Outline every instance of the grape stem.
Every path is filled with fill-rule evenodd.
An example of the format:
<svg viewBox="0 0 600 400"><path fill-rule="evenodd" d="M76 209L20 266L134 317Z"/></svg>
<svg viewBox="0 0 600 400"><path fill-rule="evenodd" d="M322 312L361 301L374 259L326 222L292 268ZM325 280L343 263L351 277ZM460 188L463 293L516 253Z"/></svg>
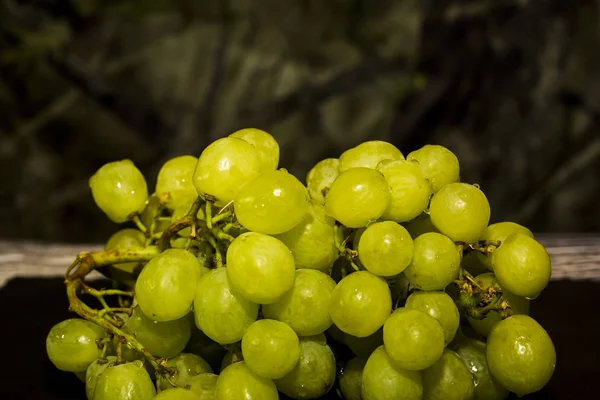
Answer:
<svg viewBox="0 0 600 400"><path fill-rule="evenodd" d="M143 224L140 218L139 214L135 213L130 216L130 219L143 234L147 237L149 237L151 233L149 229Z"/></svg>
<svg viewBox="0 0 600 400"><path fill-rule="evenodd" d="M196 227L198 222L197 214L204 201L203 197L198 197L194 202L186 215L174 223L169 226L162 234L158 242L158 248L161 252L169 248L170 248L170 243L172 238L181 230L188 227ZM195 230L192 231L195 233Z"/></svg>

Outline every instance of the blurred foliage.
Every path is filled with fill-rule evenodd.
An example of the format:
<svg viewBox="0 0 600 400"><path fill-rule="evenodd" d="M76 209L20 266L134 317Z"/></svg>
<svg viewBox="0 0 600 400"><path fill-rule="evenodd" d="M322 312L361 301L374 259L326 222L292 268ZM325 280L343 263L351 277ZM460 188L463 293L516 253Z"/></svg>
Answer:
<svg viewBox="0 0 600 400"><path fill-rule="evenodd" d="M103 240L116 228L93 206L86 179L104 162L130 157L146 175L151 189L160 164L176 154L198 154L210 141L243 127L256 126L270 131L282 145L282 165L301 177L321 158L338 156L343 150L365 140L381 139L393 142L406 153L428 143L441 143L455 151L461 160L463 180L480 183L492 203L493 220L509 219L526 223L537 231L599 231L600 118L600 5L599 1L529 0L331 0L326 2L313 0L119 0L0 0L0 222L0 236L65 241Z"/></svg>

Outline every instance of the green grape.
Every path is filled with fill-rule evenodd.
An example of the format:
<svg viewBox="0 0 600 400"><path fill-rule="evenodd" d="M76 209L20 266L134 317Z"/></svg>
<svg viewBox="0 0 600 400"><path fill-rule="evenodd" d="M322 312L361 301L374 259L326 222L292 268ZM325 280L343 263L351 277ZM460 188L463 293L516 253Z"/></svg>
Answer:
<svg viewBox="0 0 600 400"><path fill-rule="evenodd" d="M366 337L359 338L351 335L345 334L344 338L344 342L350 349L355 355L363 357L369 357L375 349L384 344L383 339L383 329L381 328L372 334Z"/></svg>
<svg viewBox="0 0 600 400"><path fill-rule="evenodd" d="M474 396L474 383L469 369L454 351L446 349L438 361L428 368L423 371L424 400L471 400Z"/></svg>
<svg viewBox="0 0 600 400"><path fill-rule="evenodd" d="M358 228L366 226L370 222L379 219L388 207L391 198L389 186L381 173L375 170L367 168L352 168L337 176L326 196L325 209L328 214L349 228Z"/></svg>
<svg viewBox="0 0 600 400"><path fill-rule="evenodd" d="M494 326L501 321L501 317L499 313L492 310L486 315L484 319L480 320L469 317L467 319L469 323L477 333L485 337L489 336L489 334ZM528 315L530 306L529 301L525 298L514 294L504 289L503 288L502 299L507 301L510 305L513 314L523 314ZM482 273L476 277L476 281L484 288L487 288L495 284L501 286L493 273Z"/></svg>
<svg viewBox="0 0 600 400"><path fill-rule="evenodd" d="M193 177L193 184L200 195L207 194L216 198L219 205L224 205L234 199L241 187L260 173L262 166L259 154L251 144L242 139L231 137L225 137L215 141L205 148L198 160Z"/></svg>
<svg viewBox="0 0 600 400"><path fill-rule="evenodd" d="M367 361L367 358L361 357L355 357L348 362L344 367L343 371L339 379L340 388L345 400L362 400L361 390L362 380L362 372Z"/></svg>
<svg viewBox="0 0 600 400"><path fill-rule="evenodd" d="M177 209L185 206L189 207L196 199L198 194L193 184L193 179L194 171L198 162L197 158L189 155L185 155L169 159L161 168L158 174L155 192L158 197L163 200L164 205L170 209Z"/></svg>
<svg viewBox="0 0 600 400"><path fill-rule="evenodd" d="M431 220L435 227L442 233L451 239L456 242L474 243L478 241L488 224L490 217L490 205L485 195L478 187L464 183L452 183L445 186L432 197L430 205L430 214Z"/></svg>
<svg viewBox="0 0 600 400"><path fill-rule="evenodd" d="M502 386L520 396L538 391L548 383L554 372L556 361L556 354L554 346L550 337L543 327L530 317L525 315L513 315L497 324L488 337L486 354L491 374L495 377Z"/></svg>
<svg viewBox="0 0 600 400"><path fill-rule="evenodd" d="M279 399L276 387L270 379L262 378L252 372L252 370L243 362L239 362L230 365L222 371L217 380L215 392L215 400L275 400Z"/></svg>
<svg viewBox="0 0 600 400"><path fill-rule="evenodd" d="M210 373L203 373L190 378L189 385L189 390L200 398L196 400L214 400L215 396L216 384L218 379L218 375Z"/></svg>
<svg viewBox="0 0 600 400"><path fill-rule="evenodd" d="M316 399L326 394L332 388L336 378L336 363L334 355L331 349L326 343L324 335L318 335L316 336L300 338L300 357L298 362L290 373L279 379L274 380L277 389L286 395L294 399Z"/></svg>
<svg viewBox="0 0 600 400"><path fill-rule="evenodd" d="M164 390L174 386L181 387L187 386L192 377L202 373L212 373L213 371L209 364L199 356L191 353L182 353L167 360L166 366L174 369L174 373L169 376L158 375L157 379L157 383L161 390Z"/></svg>
<svg viewBox="0 0 600 400"><path fill-rule="evenodd" d="M245 140L253 146L257 150L261 164L262 171L272 170L276 170L279 163L280 153L280 149L278 144L274 137L268 133L262 130L254 128L246 128L237 131L228 136Z"/></svg>
<svg viewBox="0 0 600 400"><path fill-rule="evenodd" d="M368 359L364 367L362 374L362 382L361 391L363 400L423 400L423 390L422 373L418 371L407 370L396 367L383 346L379 346L371 355Z"/></svg>
<svg viewBox="0 0 600 400"><path fill-rule="evenodd" d="M447 345L454 339L460 322L460 317L458 309L454 301L447 293L440 291L425 292L415 291L408 298L405 305L406 308L411 309L418 310L428 314L438 320L444 331L445 343Z"/></svg>
<svg viewBox="0 0 600 400"><path fill-rule="evenodd" d="M527 235L518 233L508 236L500 246L493 252L492 261L493 270L501 286L507 290L519 296L531 298L537 297L550 281L551 273L551 261L549 256L543 245Z"/></svg>
<svg viewBox="0 0 600 400"><path fill-rule="evenodd" d="M227 267L223 267L212 270L201 278L198 284L194 305L195 322L197 327L203 331L210 338L221 345L234 343L240 341L248 326L257 319L259 306L243 298L232 286L227 276Z"/></svg>
<svg viewBox="0 0 600 400"><path fill-rule="evenodd" d="M444 330L439 322L428 314L418 310L403 308L397 308L385 322L383 332L385 349L397 367L410 370L422 370L434 364L441 356L445 347Z"/></svg>
<svg viewBox="0 0 600 400"><path fill-rule="evenodd" d="M191 336L191 325L189 317L185 316L179 319L166 322L157 322L146 316L139 307L135 307L132 315L127 321L123 329L126 332L135 335L136 339L154 356L165 358L173 357L182 352Z"/></svg>
<svg viewBox="0 0 600 400"><path fill-rule="evenodd" d="M398 222L407 222L419 216L428 206L432 191L430 184L419 167L416 163L403 160L382 163L377 168L384 176L391 190L391 199L388 207L382 216L383 219Z"/></svg>
<svg viewBox="0 0 600 400"><path fill-rule="evenodd" d="M293 228L302 221L309 209L309 198L307 190L299 180L289 173L283 170L264 172L247 183L235 196L234 205L235 214L240 224L245 228L251 231L267 234L280 234Z"/></svg>
<svg viewBox="0 0 600 400"><path fill-rule="evenodd" d="M123 160L105 164L89 179L89 183L95 203L113 222L118 223L126 222L133 213L142 213L146 205L148 198L148 194L146 182L141 172L139 171L131 160Z"/></svg>
<svg viewBox="0 0 600 400"><path fill-rule="evenodd" d="M362 167L375 169L382 160L404 160L403 154L392 144L384 141L375 140L362 143L355 147L347 150L339 157L339 171L342 172L352 168Z"/></svg>
<svg viewBox="0 0 600 400"><path fill-rule="evenodd" d="M309 172L306 179L308 192L314 202L319 205L325 205L325 195L333 182L339 174L338 165L339 167L339 160L334 158L328 158L318 162Z"/></svg>
<svg viewBox="0 0 600 400"><path fill-rule="evenodd" d="M294 283L295 271L294 259L289 249L279 240L270 236L253 232L247 232L237 237L230 245L226 255L227 263L227 274L231 283L244 298L255 303L268 304L276 302L286 292L291 289Z"/></svg>
<svg viewBox="0 0 600 400"><path fill-rule="evenodd" d="M405 269L404 273L413 286L419 289L429 291L442 290L457 278L460 268L460 255L458 246L446 236L439 233L430 232L420 235L414 241L414 256L411 264Z"/></svg>
<svg viewBox="0 0 600 400"><path fill-rule="evenodd" d="M489 244L501 243L509 236L516 233L521 233L534 239L533 233L527 228L513 222L497 222L499 223L490 224L485 230L480 238L480 241L484 241ZM479 252L476 254L484 265L490 270L492 270L492 260L491 254L487 255Z"/></svg>
<svg viewBox="0 0 600 400"><path fill-rule="evenodd" d="M494 377L490 373L486 356L486 345L484 342L469 338L466 338L456 349L457 353L470 370L475 385L474 392L474 400L503 400L507 398L509 394L508 390L502 387Z"/></svg>
<svg viewBox="0 0 600 400"><path fill-rule="evenodd" d="M190 310L195 294L197 284L202 272L199 262L193 254L183 249L167 249L147 263L140 274L136 282L135 291L138 304L144 314L159 322L171 321L184 317Z"/></svg>
<svg viewBox="0 0 600 400"><path fill-rule="evenodd" d="M439 231L433 224L430 217L427 213L423 213L418 216L410 221L403 224L403 225L407 230L410 234L413 240L422 234L432 232L439 233Z"/></svg>
<svg viewBox="0 0 600 400"><path fill-rule="evenodd" d="M392 310L391 294L386 282L381 278L366 271L359 271L351 274L342 279L332 292L329 310L332 321L345 333L358 337L364 337L374 334L384 323Z"/></svg>
<svg viewBox="0 0 600 400"><path fill-rule="evenodd" d="M130 228L126 228L118 231L110 237L105 246L105 250L142 248L145 246L145 235L139 230ZM112 267L119 271L121 279L117 276L112 276L113 280L126 280L131 279L130 275L140 263L136 262L131 262L127 263L122 263L114 264Z"/></svg>
<svg viewBox="0 0 600 400"><path fill-rule="evenodd" d="M407 230L396 222L387 221L370 224L361 235L358 244L358 250L360 261L369 272L379 276L389 277L397 275L406 269L413 259L414 249L414 243Z"/></svg>
<svg viewBox="0 0 600 400"><path fill-rule="evenodd" d="M244 360L248 366L253 372L262 377L272 379L277 379L283 377L292 370L299 360L300 354L300 348L298 336L287 324L279 321L268 319L263 319L255 322L247 329L242 340L242 351Z"/></svg>
<svg viewBox="0 0 600 400"><path fill-rule="evenodd" d="M189 316L193 324L192 329L191 337L184 351L198 355L205 360L206 360L213 370L217 371L223 357L227 351L219 344L211 339L199 329L195 326L194 313L190 313Z"/></svg>
<svg viewBox="0 0 600 400"><path fill-rule="evenodd" d="M98 376L94 393L94 400L147 400L154 399L156 395L156 390L147 372L143 367L142 362L136 361L118 365L110 366Z"/></svg>
<svg viewBox="0 0 600 400"><path fill-rule="evenodd" d="M419 165L425 176L431 182L432 188L434 193L439 191L443 187L448 184L459 182L460 178L460 170L458 158L448 149L439 145L426 145L421 148L408 154L406 160L413 161L418 161Z"/></svg>
<svg viewBox="0 0 600 400"><path fill-rule="evenodd" d="M85 372L84 379L86 391L86 396L88 400L94 400L94 394L98 377L109 367L113 366L117 360L117 357L109 356L103 359L99 358L90 364Z"/></svg>
<svg viewBox="0 0 600 400"><path fill-rule="evenodd" d="M101 353L101 347L98 342L105 337L106 331L102 328L94 323L82 319L72 318L63 321L53 326L47 336L46 341L46 349L49 359L59 370L71 372L76 372L85 371L91 363L99 357Z"/></svg>
<svg viewBox="0 0 600 400"><path fill-rule="evenodd" d="M157 219L162 216L162 211L163 207L158 197L153 193L149 198L146 206L140 216L141 221L143 225L150 229L152 234L160 233L167 229L170 225L170 220L163 220Z"/></svg>
<svg viewBox="0 0 600 400"><path fill-rule="evenodd" d="M324 332L333 324L329 312L328 307L332 293L336 285L331 277L320 271L308 269L298 269L295 273L295 279L292 289L286 292L277 302L262 306L262 313L267 318L278 320L287 324L300 336L311 336Z"/></svg>
<svg viewBox="0 0 600 400"><path fill-rule="evenodd" d="M280 240L291 250L295 263L297 269L304 268L315 269L323 271L329 270L338 257L338 250L335 243L334 219L326 215L324 207L311 203L308 211L303 220L291 230L275 236Z"/></svg>
<svg viewBox="0 0 600 400"><path fill-rule="evenodd" d="M198 396L191 390L180 387L176 388L171 388L161 391L153 400L198 400Z"/></svg>

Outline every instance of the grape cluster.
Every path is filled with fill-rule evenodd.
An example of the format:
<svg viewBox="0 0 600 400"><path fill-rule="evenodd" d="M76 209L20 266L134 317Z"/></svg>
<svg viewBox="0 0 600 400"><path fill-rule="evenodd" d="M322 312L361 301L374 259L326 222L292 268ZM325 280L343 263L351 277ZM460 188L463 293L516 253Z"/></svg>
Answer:
<svg viewBox="0 0 600 400"><path fill-rule="evenodd" d="M75 373L85 382L87 399L244 400L343 398L348 400L427 399L505 399L511 391L520 396L540 390L552 377L557 356L549 334L528 314L529 304L548 284L551 273L550 257L529 229L512 222L490 223L490 205L479 186L460 182L459 161L446 147L430 144L405 156L394 145L381 141L368 141L344 152L338 159L323 159L308 173L305 184L279 166L279 145L271 135L259 129L245 129L211 143L198 158L186 154L164 163L151 196L143 176L129 159L104 165L89 181L95 203L112 221L133 223L110 237L103 252L80 253L64 275L70 306L80 317L57 323L47 336L47 355L58 369ZM114 280L114 287L98 291L84 282L84 277L94 269ZM84 294L97 299L98 308L93 308L81 300Z"/></svg>

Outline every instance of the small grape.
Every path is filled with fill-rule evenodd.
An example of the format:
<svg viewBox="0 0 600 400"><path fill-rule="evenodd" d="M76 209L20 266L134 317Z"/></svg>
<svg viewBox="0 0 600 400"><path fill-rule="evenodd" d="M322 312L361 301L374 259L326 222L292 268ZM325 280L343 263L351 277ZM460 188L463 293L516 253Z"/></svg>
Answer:
<svg viewBox="0 0 600 400"><path fill-rule="evenodd" d="M210 373L203 373L190 378L189 385L189 390L200 398L196 400L214 400L215 397L216 385L218 379L218 375Z"/></svg>
<svg viewBox="0 0 600 400"><path fill-rule="evenodd" d="M128 228L117 231L110 237L105 246L105 250L126 249L143 248L145 244L145 237L143 233L137 229ZM114 264L113 267L126 274L131 274L140 263L136 262L131 262L127 263L122 263ZM119 278L114 277L116 281Z"/></svg>
<svg viewBox="0 0 600 400"><path fill-rule="evenodd" d="M355 357L348 362L344 367L342 374L339 379L340 388L345 400L362 400L361 390L362 380L362 372L367 361L367 358L361 357Z"/></svg>
<svg viewBox="0 0 600 400"><path fill-rule="evenodd" d="M204 373L212 373L213 371L209 364L199 356L191 353L182 353L167 360L166 366L174 369L175 373L167 377L159 374L157 378L157 383L161 390L165 390L172 387L184 387L188 385L192 377Z"/></svg>
<svg viewBox="0 0 600 400"><path fill-rule="evenodd" d="M375 170L367 168L351 168L342 173L336 178L326 196L325 207L326 212L348 228L358 228L366 226L370 222L379 219L383 214L389 205L391 196L389 186L381 173Z"/></svg>
<svg viewBox="0 0 600 400"><path fill-rule="evenodd" d="M167 229L170 225L170 222L167 220L161 220L157 218L162 216L162 211L163 207L158 197L153 193L149 198L146 206L140 216L141 221L143 225L152 230L151 233L155 234L160 233Z"/></svg>
<svg viewBox="0 0 600 400"><path fill-rule="evenodd" d="M385 349L397 367L410 370L422 370L434 364L441 356L445 346L444 331L441 325L436 319L421 311L407 308L397 308L385 322L383 330Z"/></svg>
<svg viewBox="0 0 600 400"><path fill-rule="evenodd" d="M162 390L153 400L199 400L198 396L192 391L181 387L176 387L178 388L173 387L168 389Z"/></svg>
<svg viewBox="0 0 600 400"><path fill-rule="evenodd" d="M464 183L449 183L432 196L430 207L430 215L432 223L439 231L447 236L455 242L473 243L477 242L488 225L490 217L490 205L485 195L480 189L475 186Z"/></svg>
<svg viewBox="0 0 600 400"><path fill-rule="evenodd" d="M474 385L470 371L458 355L454 351L446 349L438 361L428 368L423 371L424 400L469 400L473 399L474 393Z"/></svg>
<svg viewBox="0 0 600 400"><path fill-rule="evenodd" d="M262 378L252 372L248 366L243 362L239 362L230 365L222 371L217 380L215 392L215 400L278 400L279 398L276 387L270 379Z"/></svg>
<svg viewBox="0 0 600 400"><path fill-rule="evenodd" d="M503 400L507 398L509 394L508 390L502 387L495 378L490 375L486 354L486 345L484 342L469 338L466 338L456 349L457 353L469 369L472 375L475 386L474 391L474 400Z"/></svg>
<svg viewBox="0 0 600 400"><path fill-rule="evenodd" d="M196 200L198 194L193 184L193 177L195 168L198 162L198 158L188 155L173 158L167 161L161 168L158 174L155 192L158 197L163 200L164 205L170 209L175 209L188 206Z"/></svg>
<svg viewBox="0 0 600 400"><path fill-rule="evenodd" d="M502 243L509 236L516 233L521 233L534 239L533 233L527 228L513 222L500 222L491 224L485 229L479 241L484 241L490 244ZM492 256L477 252L476 254L483 264L490 270L492 270Z"/></svg>
<svg viewBox="0 0 600 400"><path fill-rule="evenodd" d="M459 182L460 178L460 170L458 158L448 149L439 145L426 145L421 148L408 154L406 160L413 161L418 161L419 165L425 176L431 182L432 188L434 193L439 191L443 187L448 184Z"/></svg>
<svg viewBox="0 0 600 400"><path fill-rule="evenodd" d="M237 131L228 136L245 140L253 146L257 150L263 171L272 170L276 170L279 164L280 152L279 145L273 136L262 130L254 128L246 128Z"/></svg>
<svg viewBox="0 0 600 400"><path fill-rule="evenodd" d="M381 328L372 334L366 337L359 338L348 334L344 334L344 342L350 349L355 355L362 357L368 357L372 354L375 349L384 344L383 339L383 328Z"/></svg>
<svg viewBox="0 0 600 400"><path fill-rule="evenodd" d="M339 171L343 172L349 169L360 167L375 169L381 160L404 160L403 154L392 144L384 141L375 140L362 143L355 147L347 150L339 157Z"/></svg>
<svg viewBox="0 0 600 400"><path fill-rule="evenodd" d="M370 224L362 234L358 242L358 249L360 261L369 272L379 276L389 277L397 275L406 269L413 259L414 249L414 243L407 230L396 222L387 221Z"/></svg>
<svg viewBox="0 0 600 400"><path fill-rule="evenodd" d="M419 291L415 291L407 298L405 306L407 308L421 311L428 314L438 320L444 330L445 344L449 344L454 338L458 329L460 321L460 317L458 309L455 303L447 293L440 291L423 292Z"/></svg>
<svg viewBox="0 0 600 400"><path fill-rule="evenodd" d="M117 360L117 357L109 356L103 359L99 358L97 359L89 365L84 375L84 380L86 387L86 396L88 400L94 400L94 394L98 377L109 367L113 366Z"/></svg>
<svg viewBox="0 0 600 400"><path fill-rule="evenodd" d="M325 195L333 182L339 174L338 165L339 167L339 160L334 158L328 158L318 162L309 172L306 179L308 191L310 196L315 203L319 205L325 205Z"/></svg>
<svg viewBox="0 0 600 400"><path fill-rule="evenodd" d="M423 213L418 216L410 221L403 224L403 225L407 230L410 234L413 240L422 234L432 232L439 233L439 231L433 224L430 217L427 213Z"/></svg>
<svg viewBox="0 0 600 400"><path fill-rule="evenodd" d="M141 400L147 400L154 399L156 395L156 390L147 372L143 367L142 362L136 361L123 364L111 366L101 373L97 379L96 386L94 393L94 400L128 400L132 399Z"/></svg>
<svg viewBox="0 0 600 400"><path fill-rule="evenodd" d="M552 376L555 368L556 360L556 352L551 339L543 327L530 317L525 315L513 315L497 324L488 337L486 354L491 374L495 377L502 386L520 396L538 391L546 385Z"/></svg>
<svg viewBox="0 0 600 400"><path fill-rule="evenodd" d="M105 337L106 331L102 328L94 323L82 319L72 318L63 321L53 326L47 336L46 341L46 351L51 362L59 369L63 371L74 372L85 371L91 363L101 355L101 347L98 342Z"/></svg>
<svg viewBox="0 0 600 400"><path fill-rule="evenodd" d="M133 213L142 213L146 205L148 198L148 194L146 182L141 172L139 171L131 160L123 160L105 164L90 178L89 183L92 193L93 198L97 205L113 222L120 223L126 222Z"/></svg>
<svg viewBox="0 0 600 400"><path fill-rule="evenodd" d="M332 321L345 333L358 337L366 337L376 332L384 323L391 311L392 306L390 289L384 280L366 271L359 271L351 274L342 279L332 292L329 310Z"/></svg>
<svg viewBox="0 0 600 400"><path fill-rule="evenodd" d="M237 219L244 228L256 232L267 234L280 234L293 228L302 221L309 209L309 198L307 190L299 180L287 172L282 170L264 172L246 184L237 194L234 201L234 208Z"/></svg>

